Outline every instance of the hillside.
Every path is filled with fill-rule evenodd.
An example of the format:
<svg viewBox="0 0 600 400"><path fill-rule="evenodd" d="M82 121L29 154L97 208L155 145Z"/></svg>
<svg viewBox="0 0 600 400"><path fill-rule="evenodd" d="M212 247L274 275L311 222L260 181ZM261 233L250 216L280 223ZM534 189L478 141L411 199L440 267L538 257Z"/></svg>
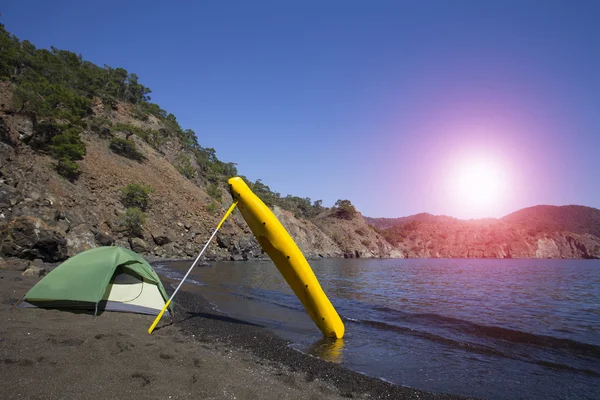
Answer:
<svg viewBox="0 0 600 400"><path fill-rule="evenodd" d="M150 102L150 89L140 84L136 76L120 68L98 67L69 51L37 49L30 43L13 37L0 26L0 127L0 255L58 261L91 247L114 244L130 248L147 256L166 258L190 258L198 253L231 201L226 184L227 179L238 174L235 164L219 160L214 149L201 147L194 131L181 129L175 116ZM308 257L390 256L377 250L391 247L375 242L373 250L358 242L355 247L341 246L309 220L327 209L321 202L294 196L282 196L258 180L247 184L273 209ZM215 245L208 248L207 259L262 259L265 255L239 214L235 213L219 232ZM363 228L374 236L375 232L362 221Z"/></svg>
<svg viewBox="0 0 600 400"><path fill-rule="evenodd" d="M130 248L150 258L191 258L199 252L231 201L226 182L228 178L239 174L235 164L218 160L215 149L203 147L192 130L182 128L173 114L150 102L150 89L139 83L136 75L121 68L99 67L68 51L40 49L11 35L0 24L0 256L58 262L88 248L114 244ZM396 219L364 218L348 200L339 200L333 207L325 207L318 200L276 193L260 180L252 182L242 176L257 195L271 208L308 258L331 257L481 257L600 258L600 211L591 208L575 206L561 207L540 206L515 212L499 220L463 221L424 213ZM266 257L240 214L236 212L223 227L205 257L210 260L252 260Z"/></svg>

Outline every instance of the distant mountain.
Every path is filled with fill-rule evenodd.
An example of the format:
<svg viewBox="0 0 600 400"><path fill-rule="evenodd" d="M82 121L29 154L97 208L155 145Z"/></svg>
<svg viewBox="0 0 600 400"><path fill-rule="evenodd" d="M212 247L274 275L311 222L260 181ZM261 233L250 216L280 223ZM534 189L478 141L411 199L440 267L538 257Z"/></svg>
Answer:
<svg viewBox="0 0 600 400"><path fill-rule="evenodd" d="M524 226L531 228L549 231L565 231L583 234L587 233L600 238L600 210L590 207L576 205L560 206L539 205L537 206L525 208L512 213L502 218L503 221Z"/></svg>
<svg viewBox="0 0 600 400"><path fill-rule="evenodd" d="M406 257L425 258L600 258L600 210L582 206L538 206L519 210L500 219L493 218L474 220L461 220L445 216L435 216L424 213L402 218L365 218L381 235Z"/></svg>

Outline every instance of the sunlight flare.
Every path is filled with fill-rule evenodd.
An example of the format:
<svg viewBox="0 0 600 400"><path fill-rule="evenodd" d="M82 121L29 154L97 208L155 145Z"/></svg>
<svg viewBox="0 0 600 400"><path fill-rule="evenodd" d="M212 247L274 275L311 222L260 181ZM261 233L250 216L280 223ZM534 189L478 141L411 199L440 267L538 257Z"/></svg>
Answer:
<svg viewBox="0 0 600 400"><path fill-rule="evenodd" d="M451 186L454 199L456 203L462 210L464 214L468 214L472 217L481 217L490 216L496 214L503 204L506 199L507 190L506 173L501 164L490 158L473 158L460 160L452 172L451 179Z"/></svg>

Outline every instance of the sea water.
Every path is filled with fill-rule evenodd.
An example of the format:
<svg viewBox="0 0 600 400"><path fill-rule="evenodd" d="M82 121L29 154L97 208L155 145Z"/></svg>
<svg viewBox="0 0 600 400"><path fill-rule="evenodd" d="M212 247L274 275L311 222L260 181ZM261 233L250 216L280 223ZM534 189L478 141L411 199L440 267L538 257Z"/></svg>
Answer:
<svg viewBox="0 0 600 400"><path fill-rule="evenodd" d="M600 260L590 260L356 259L321 259L310 263L323 288L345 323L346 333L343 340L325 340L272 262L217 262L195 269L185 287L201 293L220 311L237 318L262 325L292 342L292 347L308 354L338 363L348 368L401 385L439 393L451 393L493 399L600 399ZM182 278L190 262L157 263L156 268L159 273L176 281Z"/></svg>

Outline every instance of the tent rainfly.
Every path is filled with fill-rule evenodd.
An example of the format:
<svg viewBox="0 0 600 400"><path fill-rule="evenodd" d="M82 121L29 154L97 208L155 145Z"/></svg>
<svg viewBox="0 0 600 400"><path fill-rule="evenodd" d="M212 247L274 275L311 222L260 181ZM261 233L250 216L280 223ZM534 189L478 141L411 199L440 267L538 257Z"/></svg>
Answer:
<svg viewBox="0 0 600 400"><path fill-rule="evenodd" d="M88 309L95 310L95 314L100 310L118 311L157 315L165 305L168 296L158 276L152 268L141 256L125 248L112 246L95 248L80 253L61 264L33 287L24 297L21 306L66 309Z"/></svg>

